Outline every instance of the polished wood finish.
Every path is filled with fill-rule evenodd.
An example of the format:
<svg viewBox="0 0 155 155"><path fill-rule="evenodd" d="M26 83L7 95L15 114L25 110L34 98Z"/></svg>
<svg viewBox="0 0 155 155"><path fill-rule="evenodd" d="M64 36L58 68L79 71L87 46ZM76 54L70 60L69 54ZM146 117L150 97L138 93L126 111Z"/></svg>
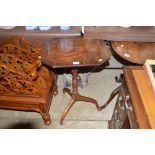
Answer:
<svg viewBox="0 0 155 155"><path fill-rule="evenodd" d="M42 54L42 61L46 64L54 68L58 68L75 67L97 66L99 66L109 59L111 55L110 51L109 50L106 46L104 41L100 40L86 39L78 37L74 38L58 38L52 39L48 42L45 44L43 53Z"/></svg>
<svg viewBox="0 0 155 155"><path fill-rule="evenodd" d="M142 97L139 92L139 88L136 83L135 78L134 74L133 76L133 71L136 70L143 70L143 67L127 67L124 69L124 73L126 81L128 87L129 93L131 100L133 108L135 112L136 118L140 128L151 128L150 123L147 116L146 111L144 107L144 103L143 102ZM144 76L143 78L145 78Z"/></svg>
<svg viewBox="0 0 155 155"><path fill-rule="evenodd" d="M44 49L42 55L42 61L47 65L54 68L71 68L72 80L72 90L65 88L63 89L63 93L67 92L71 97L71 98L63 112L61 117L60 124L62 125L65 118L65 117L73 105L76 101L84 101L89 102L95 105L98 110L100 110L97 101L91 98L80 95L78 91L78 85L77 81L78 71L79 67L84 67L89 66L93 67L94 66L98 66L102 64L110 58L110 53L109 48L107 48L105 43L101 40L83 39L85 38L76 37L78 38L58 38L52 39L47 43L45 44Z"/></svg>
<svg viewBox="0 0 155 155"><path fill-rule="evenodd" d="M155 27L153 26L132 26L128 27L114 26L87 26L85 27L84 28L84 37L86 38L95 39L99 39L111 41L128 41L145 42L155 42Z"/></svg>
<svg viewBox="0 0 155 155"><path fill-rule="evenodd" d="M117 54L123 58L131 62L138 64L144 64L147 58L148 59L155 59L155 43L141 42L113 42L111 43L112 47Z"/></svg>
<svg viewBox="0 0 155 155"><path fill-rule="evenodd" d="M132 71L136 84L137 85L140 96L143 102L143 105L145 109L147 117L150 123L151 128L155 128L155 103L154 105L155 101L155 96L151 86L150 83L149 79L145 71L144 70L144 69L140 70L134 70Z"/></svg>
<svg viewBox="0 0 155 155"><path fill-rule="evenodd" d="M56 90L55 81L55 74L51 71L50 71L41 64L41 50L42 50L41 46L32 43L26 39L22 37L15 37L7 40L0 44L0 108L8 109L23 110L28 110L40 112L45 123L49 125L51 122L49 112L50 105L53 94Z"/></svg>

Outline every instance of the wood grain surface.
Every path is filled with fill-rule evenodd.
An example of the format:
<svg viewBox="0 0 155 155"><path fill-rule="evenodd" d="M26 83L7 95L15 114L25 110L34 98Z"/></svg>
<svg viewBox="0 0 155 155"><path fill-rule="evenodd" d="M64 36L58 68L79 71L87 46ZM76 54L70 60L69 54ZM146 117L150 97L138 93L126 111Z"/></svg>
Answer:
<svg viewBox="0 0 155 155"><path fill-rule="evenodd" d="M155 128L155 97L150 84L149 81L148 77L145 72L144 70L134 70L132 71L136 82L136 84L138 88L139 93L142 99L144 108L145 108L146 113L151 126L151 128Z"/></svg>
<svg viewBox="0 0 155 155"><path fill-rule="evenodd" d="M106 46L104 41L100 40L89 39L85 39L78 37L76 38L58 38L52 39L47 43L45 44L44 49L42 55L42 61L46 64L54 68L72 67L89 66L98 66L102 64L110 58L111 54L109 50Z"/></svg>
<svg viewBox="0 0 155 155"><path fill-rule="evenodd" d="M151 126L148 118L147 115L145 108L143 104L143 100L139 91L139 89L135 80L135 75L133 75L133 70L137 71L138 70L143 70L143 67L136 67L132 66L128 66L124 68L124 74L128 89L132 104L133 108L135 112L136 119L139 126L139 128L143 129L147 129L152 127ZM143 78L142 76L141 78ZM137 78L137 75L136 76Z"/></svg>
<svg viewBox="0 0 155 155"><path fill-rule="evenodd" d="M155 43L139 42L123 42L125 41L121 42L121 41L119 42L115 41L117 42L112 42L112 46L114 50L118 55L127 60L130 62L132 62L138 64L144 64L146 60L147 59L155 59Z"/></svg>

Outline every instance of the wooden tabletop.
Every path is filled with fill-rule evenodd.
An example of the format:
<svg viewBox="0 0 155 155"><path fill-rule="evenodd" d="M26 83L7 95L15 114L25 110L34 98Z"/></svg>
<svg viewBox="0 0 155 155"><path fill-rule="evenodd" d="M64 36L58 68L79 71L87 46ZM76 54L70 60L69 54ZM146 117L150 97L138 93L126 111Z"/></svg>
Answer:
<svg viewBox="0 0 155 155"><path fill-rule="evenodd" d="M138 64L144 64L147 58L148 59L155 59L155 43L147 42L129 42L119 41L115 41L111 43L112 46L115 52L120 56L126 60L129 60L127 61L132 62Z"/></svg>
<svg viewBox="0 0 155 155"><path fill-rule="evenodd" d="M140 128L155 128L155 96L153 93L153 91L150 84L149 79L143 68L144 67L133 67L129 66L124 68L124 72L125 78L128 88L132 104L135 112L136 118Z"/></svg>
<svg viewBox="0 0 155 155"><path fill-rule="evenodd" d="M49 41L44 45L44 49L42 53L42 62L54 68L58 68L75 67L96 66L98 66L102 64L110 58L111 54L104 41L103 40L95 39L86 39L79 37L69 38L71 37L66 37L62 38L54 38Z"/></svg>

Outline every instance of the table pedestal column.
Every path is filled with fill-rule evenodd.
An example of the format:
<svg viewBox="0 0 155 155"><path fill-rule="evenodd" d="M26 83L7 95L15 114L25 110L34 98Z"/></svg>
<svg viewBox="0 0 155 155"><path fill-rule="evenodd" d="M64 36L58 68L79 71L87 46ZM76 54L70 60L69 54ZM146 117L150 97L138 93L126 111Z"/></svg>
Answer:
<svg viewBox="0 0 155 155"><path fill-rule="evenodd" d="M72 78L72 92L70 89L66 88L63 89L63 93L67 92L71 97L71 98L62 114L60 122L61 126L62 125L65 118L65 117L73 105L76 101L85 101L90 103L95 104L97 109L100 110L99 105L96 100L93 99L88 97L83 96L78 93L78 83L77 79L78 73L78 69L73 69L71 70Z"/></svg>

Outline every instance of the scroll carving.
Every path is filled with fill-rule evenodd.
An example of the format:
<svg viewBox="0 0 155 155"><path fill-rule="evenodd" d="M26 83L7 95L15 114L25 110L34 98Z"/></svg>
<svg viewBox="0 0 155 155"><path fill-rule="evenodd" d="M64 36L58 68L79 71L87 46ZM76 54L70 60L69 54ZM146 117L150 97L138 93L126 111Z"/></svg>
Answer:
<svg viewBox="0 0 155 155"><path fill-rule="evenodd" d="M44 92L47 87L46 80L49 79L49 73L47 69L41 64L41 54L42 48L40 45L34 44L22 37L13 37L1 43L0 48L0 94L7 94L14 95L18 94L29 95L37 95L42 96Z"/></svg>

